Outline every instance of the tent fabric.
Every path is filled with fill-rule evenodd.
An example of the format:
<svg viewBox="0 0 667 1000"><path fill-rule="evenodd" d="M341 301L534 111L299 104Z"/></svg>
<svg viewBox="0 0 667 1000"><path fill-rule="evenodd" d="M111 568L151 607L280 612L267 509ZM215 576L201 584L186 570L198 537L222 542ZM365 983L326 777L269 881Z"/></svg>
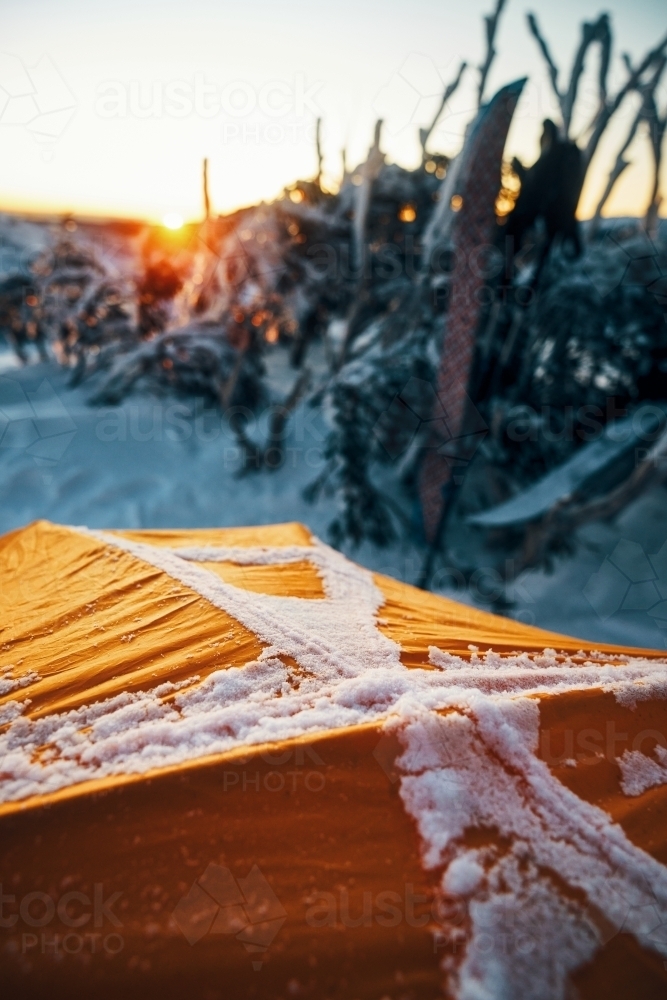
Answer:
<svg viewBox="0 0 667 1000"><path fill-rule="evenodd" d="M560 997L575 989L581 997L663 996L667 977L667 659L664 652L592 645L479 611L356 567L296 524L226 529L98 532L40 522L0 538L2 654L0 674L0 952L4 981L22 996L66 996L83 985L103 997L129 996L422 998L487 996Z"/></svg>

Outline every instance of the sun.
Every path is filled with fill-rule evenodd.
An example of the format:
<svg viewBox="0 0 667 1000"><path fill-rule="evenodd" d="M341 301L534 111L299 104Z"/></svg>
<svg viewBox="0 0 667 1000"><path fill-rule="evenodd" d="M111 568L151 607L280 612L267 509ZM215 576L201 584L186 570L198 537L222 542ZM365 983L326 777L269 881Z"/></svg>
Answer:
<svg viewBox="0 0 667 1000"><path fill-rule="evenodd" d="M183 220L182 216L175 212L167 212L163 218L163 225L170 230L179 230L183 225Z"/></svg>

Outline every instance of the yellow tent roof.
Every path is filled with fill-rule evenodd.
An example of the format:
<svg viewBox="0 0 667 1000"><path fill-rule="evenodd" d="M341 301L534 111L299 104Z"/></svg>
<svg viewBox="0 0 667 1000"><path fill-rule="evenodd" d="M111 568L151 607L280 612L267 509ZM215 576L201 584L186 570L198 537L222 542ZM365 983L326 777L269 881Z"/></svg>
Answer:
<svg viewBox="0 0 667 1000"><path fill-rule="evenodd" d="M84 985L98 996L371 997L563 996L569 982L585 997L664 995L667 952L667 738L665 653L589 644L485 613L363 570L314 538L299 524L229 529L97 532L40 522L0 538L2 657L0 664L0 824L2 901L0 943L6 982L25 996L63 996Z"/></svg>

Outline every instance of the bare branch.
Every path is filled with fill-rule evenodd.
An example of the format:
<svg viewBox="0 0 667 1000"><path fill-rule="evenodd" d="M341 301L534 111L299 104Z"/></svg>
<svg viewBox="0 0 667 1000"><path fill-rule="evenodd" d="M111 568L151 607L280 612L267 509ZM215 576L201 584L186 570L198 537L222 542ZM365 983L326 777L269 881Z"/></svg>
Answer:
<svg viewBox="0 0 667 1000"><path fill-rule="evenodd" d="M208 220L210 216L210 198L209 193L208 170L208 158L204 158L203 163L203 196L205 216L205 220Z"/></svg>
<svg viewBox="0 0 667 1000"><path fill-rule="evenodd" d="M648 69L657 61L661 59L667 46L667 36L665 36L654 49L650 50L639 65L630 74L625 84L611 101L607 101L601 109L592 127L592 132L584 150L584 165L586 170L591 161L601 138L610 120L620 106L627 95L633 90L639 89L641 79Z"/></svg>
<svg viewBox="0 0 667 1000"><path fill-rule="evenodd" d="M584 68L586 55L590 46L596 42L600 43L602 48L600 70L600 106L605 107L607 98L606 84L611 48L611 32L608 15L603 13L595 23L583 23L582 28L582 38L573 65L568 90L563 99L562 109L563 117L563 128L565 135L569 137L574 107L581 76Z"/></svg>
<svg viewBox="0 0 667 1000"><path fill-rule="evenodd" d="M667 129L667 107L664 114L661 118L658 109L655 94L663 73L667 65L667 55L663 54L656 68L654 85L646 100L647 108L646 120L648 125L649 136L654 162L654 175L652 189L645 218L645 225L648 232L652 233L657 225L658 214L661 202L660 185L660 177L662 161L662 149Z"/></svg>
<svg viewBox="0 0 667 1000"><path fill-rule="evenodd" d="M464 60L459 68L457 75L453 81L446 87L441 102L429 128L419 130L419 136L422 149L422 159L426 159L426 146L431 135L445 107L447 102L457 89L462 78L463 74L467 67L467 63Z"/></svg>
<svg viewBox="0 0 667 1000"><path fill-rule="evenodd" d="M660 207L663 200L660 189L660 176L662 160L663 147L667 134L667 112L658 122L655 132L655 138L653 142L655 167L654 176L654 182L645 219L645 227L648 233L652 235L656 234Z"/></svg>
<svg viewBox="0 0 667 1000"><path fill-rule="evenodd" d="M479 68L480 74L480 78L478 92L478 106L482 105L485 87L487 79L491 66L496 55L494 44L500 16L505 5L506 0L497 0L494 14L485 16L486 37L487 49L485 61Z"/></svg>
<svg viewBox="0 0 667 1000"><path fill-rule="evenodd" d="M347 182L349 176L347 162L347 148L348 147L344 146L341 151L342 176L341 181L341 186Z"/></svg>
<svg viewBox="0 0 667 1000"><path fill-rule="evenodd" d="M237 356L233 366L225 382L219 386L218 394L222 411L227 412L245 360L245 350L240 350Z"/></svg>
<svg viewBox="0 0 667 1000"><path fill-rule="evenodd" d="M646 85L642 80L646 72L662 59L667 45L667 36L662 39L655 48L649 51L637 67L633 67L630 57L625 53L623 57L628 73L628 78L612 100L608 98L607 81L611 57L612 37L608 15L602 14L595 23L583 23L582 36L573 65L567 92L561 93L558 84L558 69L533 14L528 14L529 28L540 48L548 68L553 91L559 103L562 119L562 129L565 136L569 138L575 103L588 49L594 43L600 43L599 92L600 104L597 112L584 134L589 134L583 150L582 185L587 170L599 144L600 139L611 119L629 93L636 89L643 93ZM623 156L629 141L620 152L609 180L608 186L595 213L597 218L617 179L628 165ZM659 164L664 131L657 127L652 128L654 156ZM630 142L639 126L639 121L634 121L629 138ZM644 119L648 119L649 110L645 109ZM656 189L651 203L659 196ZM659 126L655 116L653 120Z"/></svg>
<svg viewBox="0 0 667 1000"><path fill-rule="evenodd" d="M281 466L284 458L285 432L290 415L304 396L311 382L312 374L310 368L304 368L296 380L291 390L281 406L274 408L271 418L269 438L264 451L263 462L269 469L275 469Z"/></svg>
<svg viewBox="0 0 667 1000"><path fill-rule="evenodd" d="M585 58L588 49L595 39L595 28L594 24L583 22L582 27L582 37L572 67L568 89L563 98L562 108L563 120L563 129L565 136L569 138L573 110L576 99L580 78L584 68Z"/></svg>
<svg viewBox="0 0 667 1000"><path fill-rule="evenodd" d="M316 135L315 139L316 143L316 150L318 165L317 169L316 182L321 189L323 157L321 145L321 125L322 121L321 117L318 117L316 123Z"/></svg>
<svg viewBox="0 0 667 1000"><path fill-rule="evenodd" d="M357 187L355 203L353 228L354 264L356 275L356 287L345 320L345 325L341 338L341 347L337 365L343 364L355 333L355 326L368 279L367 256L367 223L373 187L385 162L385 158L380 146L381 133L383 122L380 118L376 123L373 141L366 162L355 171L361 176L361 182Z"/></svg>
<svg viewBox="0 0 667 1000"><path fill-rule="evenodd" d="M285 433L290 415L308 390L313 375L309 368L304 368L295 381L291 390L281 405L273 408L266 443L262 445L256 444L249 436L242 422L235 422L234 432L237 441L246 456L252 455L257 463L254 467L275 471L283 465L285 451ZM224 400L220 399L224 406ZM238 369L238 362L235 371Z"/></svg>
<svg viewBox="0 0 667 1000"><path fill-rule="evenodd" d="M373 142L366 161L358 171L361 175L362 180L357 190L353 227L355 250L355 267L359 268L360 277L365 271L367 218L370 205L371 194L373 185L384 163L384 157L380 148L380 139L383 122L381 119L376 122Z"/></svg>
<svg viewBox="0 0 667 1000"><path fill-rule="evenodd" d="M667 56L663 55L657 62L651 76L644 83L640 83L637 88L641 96L641 104L634 118L624 144L619 152L614 166L609 176L606 188L597 206L594 218L593 227L595 231L603 208L607 201L616 182L630 163L624 156L635 136L641 123L645 121L648 125L656 169L656 182L649 206L653 204L657 188L657 184L660 162L660 149L656 150L654 142L656 131L660 126L655 99L655 92L659 84L663 72L667 63ZM623 54L623 60L630 74L634 72L631 60L628 54Z"/></svg>
<svg viewBox="0 0 667 1000"><path fill-rule="evenodd" d="M643 119L644 115L644 106L642 104L632 123L625 141L617 156L614 166L611 171L604 191L597 205L594 216L594 228L597 228L597 224L601 216L602 211L617 181L625 170L630 164L631 161L625 159L624 155L632 142L637 132L639 125Z"/></svg>
<svg viewBox="0 0 667 1000"><path fill-rule="evenodd" d="M603 15L606 20L605 25L601 26L599 39L601 47L599 73L599 88L600 104L606 103L608 93L607 82L611 58L612 42L612 35L608 15Z"/></svg>
<svg viewBox="0 0 667 1000"><path fill-rule="evenodd" d="M604 105L601 103L590 121L586 126L582 128L577 137L572 137L577 144L587 136L591 135L601 113L604 109ZM627 53L622 53L621 58L627 70L629 77L635 72L630 55Z"/></svg>
<svg viewBox="0 0 667 1000"><path fill-rule="evenodd" d="M562 115L563 105L563 96L560 91L558 85L558 77L559 71L553 60L546 41L540 31L535 15L530 12L527 16L529 28L540 48L548 68L553 91L558 101Z"/></svg>

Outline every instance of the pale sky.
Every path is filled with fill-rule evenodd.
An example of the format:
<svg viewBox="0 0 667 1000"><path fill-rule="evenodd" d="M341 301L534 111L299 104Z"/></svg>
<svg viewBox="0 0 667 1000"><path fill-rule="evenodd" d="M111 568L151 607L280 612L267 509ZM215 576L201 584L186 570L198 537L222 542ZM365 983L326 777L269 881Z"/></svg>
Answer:
<svg viewBox="0 0 667 1000"><path fill-rule="evenodd" d="M493 0L343 0L327 5L311 0L75 0L3 0L0 51L0 209L26 209L162 219L169 212L191 219L202 215L201 162L208 156L213 210L222 211L276 196L286 184L315 173L314 120L322 115L326 176L335 181L341 173L341 150L346 145L351 166L365 156L376 117L385 117L383 147L390 159L410 167L418 162L417 129L431 115L440 91L463 58L477 66L483 54L482 15L490 10ZM602 6L590 0L509 0L497 40L498 53L486 93L522 75L530 76L510 134L507 153L533 161L542 118L556 114L542 62L524 21L527 10L535 10L565 80L579 36L579 21L610 11L615 35L612 85L625 78L619 54L627 50L637 61L667 29L667 8L662 0L612 0ZM608 209L610 214L643 213L651 177L648 139L641 135L628 152L633 162L618 184ZM454 154L475 105L476 71L471 69L432 143L433 148ZM590 214L632 117L633 105L628 100L600 149L581 206L581 215ZM585 81L581 120L595 110ZM663 86L661 101L667 107L667 87Z"/></svg>

